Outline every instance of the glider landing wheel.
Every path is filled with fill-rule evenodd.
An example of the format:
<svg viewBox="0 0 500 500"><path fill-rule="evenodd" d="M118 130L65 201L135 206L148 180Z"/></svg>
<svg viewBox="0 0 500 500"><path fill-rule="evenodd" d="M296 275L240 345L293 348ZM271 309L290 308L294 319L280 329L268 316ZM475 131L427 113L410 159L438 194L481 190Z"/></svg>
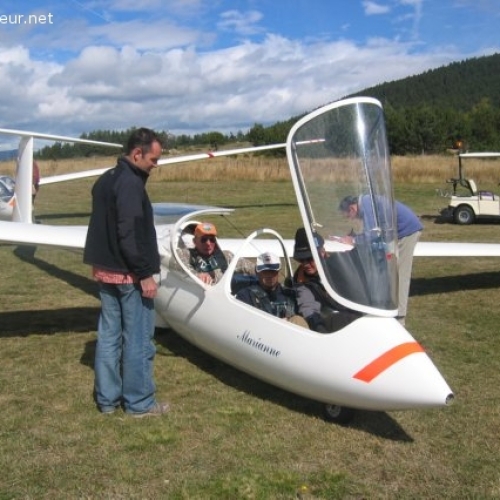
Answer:
<svg viewBox="0 0 500 500"><path fill-rule="evenodd" d="M354 415L354 409L338 405L330 404L325 404L323 412L324 417L327 421L339 424L344 425L348 424L352 419Z"/></svg>

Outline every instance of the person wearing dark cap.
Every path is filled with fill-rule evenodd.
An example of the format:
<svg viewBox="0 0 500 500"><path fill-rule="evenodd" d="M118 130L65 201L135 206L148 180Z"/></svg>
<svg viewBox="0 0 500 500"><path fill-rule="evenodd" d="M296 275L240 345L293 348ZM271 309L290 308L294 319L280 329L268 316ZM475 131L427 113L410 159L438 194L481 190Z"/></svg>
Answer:
<svg viewBox="0 0 500 500"><path fill-rule="evenodd" d="M313 257L305 229L301 227L296 231L293 257L299 264L293 276L293 285L295 289L299 314L304 317L308 324L310 329L322 333L326 333L338 330L357 316L336 302L326 291L321 282L316 264ZM324 248L324 238L318 233L314 233L314 239L320 258L326 258L327 254Z"/></svg>
<svg viewBox="0 0 500 500"><path fill-rule="evenodd" d="M395 207L397 222L398 246L398 291L398 319L401 324L405 326L405 319L407 312L407 307L412 271L413 255L415 247L420 237L423 228L422 224L416 214L406 205L396 200ZM361 196L347 196L340 202L339 209L348 219L362 219L365 233L357 235L353 234L339 239L341 241L348 244L354 245L367 239L367 233L370 227L374 226L372 204L370 196L363 195Z"/></svg>
<svg viewBox="0 0 500 500"><path fill-rule="evenodd" d="M282 286L279 281L279 272L281 268L281 263L279 257L269 252L265 252L257 257L255 271L258 279L258 283L246 287L240 290L236 295L237 299L280 318L289 319L296 315L297 306L295 298L295 293L293 289Z"/></svg>
<svg viewBox="0 0 500 500"><path fill-rule="evenodd" d="M185 265L202 281L206 284L215 284L221 279L229 264L233 257L232 252L222 250L217 241L217 230L214 224L207 222L202 222L197 225L194 230L193 243L193 248L186 248L180 249L180 258ZM240 259L234 273L250 274L254 274L254 265L249 261L245 259Z"/></svg>

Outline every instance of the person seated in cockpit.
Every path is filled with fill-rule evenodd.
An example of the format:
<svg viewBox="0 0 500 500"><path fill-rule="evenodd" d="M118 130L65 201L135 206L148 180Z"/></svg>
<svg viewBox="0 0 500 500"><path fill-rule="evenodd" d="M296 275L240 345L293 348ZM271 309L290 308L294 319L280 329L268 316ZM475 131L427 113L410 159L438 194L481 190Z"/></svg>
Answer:
<svg viewBox="0 0 500 500"><path fill-rule="evenodd" d="M281 262L279 257L269 252L265 252L257 257L255 269L258 282L241 289L236 294L237 299L275 316L287 320L304 327L308 328L307 323L302 317L298 316L295 289L284 286L279 282L279 272L281 268Z"/></svg>
<svg viewBox="0 0 500 500"><path fill-rule="evenodd" d="M359 315L337 303L327 292L321 282L316 263L313 257L304 227L296 230L293 258L299 263L293 277L293 284L296 294L299 314L305 318L310 329L322 333L334 332L356 319ZM314 239L320 258L324 259L328 257L324 247L324 238L316 232Z"/></svg>
<svg viewBox="0 0 500 500"><path fill-rule="evenodd" d="M216 284L222 277L233 257L233 253L229 251L223 251L219 246L217 239L217 230L214 224L207 222L203 222L195 226L193 240L193 248L181 248L178 250L180 259L200 280L207 284ZM234 273L250 274L254 275L254 264L246 259L239 259Z"/></svg>

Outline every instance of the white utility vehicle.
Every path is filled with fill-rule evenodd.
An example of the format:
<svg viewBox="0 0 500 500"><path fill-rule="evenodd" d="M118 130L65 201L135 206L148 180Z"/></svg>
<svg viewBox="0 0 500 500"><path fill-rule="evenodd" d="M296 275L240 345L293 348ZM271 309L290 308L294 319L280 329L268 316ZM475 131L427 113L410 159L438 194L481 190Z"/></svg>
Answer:
<svg viewBox="0 0 500 500"><path fill-rule="evenodd" d="M500 199L499 195L492 192L478 189L476 182L472 179L467 179L464 170L462 160L468 158L479 158L488 159L500 158L500 152L478 152L476 153L464 153L458 154L458 177L449 179L446 182L453 185L453 192L449 194L450 200L447 207L441 211L441 215L445 218L451 218L456 224L467 225L474 223L479 218L500 218Z"/></svg>

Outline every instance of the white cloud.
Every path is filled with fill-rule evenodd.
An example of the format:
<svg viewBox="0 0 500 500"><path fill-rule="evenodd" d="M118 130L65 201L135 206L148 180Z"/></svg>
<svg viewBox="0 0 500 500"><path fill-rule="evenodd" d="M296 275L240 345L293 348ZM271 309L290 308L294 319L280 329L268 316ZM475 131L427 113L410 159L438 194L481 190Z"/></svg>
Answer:
<svg viewBox="0 0 500 500"><path fill-rule="evenodd" d="M16 93L14 97L4 82L4 105L2 109L2 126L21 128L23 123L41 123L51 119L51 130L41 130L67 134L93 130L98 128L123 129L139 124L168 129L175 133L193 133L197 130L245 131L256 122L268 124L297 115L321 105L386 80L392 80L407 76L409 66L414 74L459 58L456 53L410 56L405 45L378 39L361 48L350 41L323 42L307 45L278 36L269 36L260 44L245 43L223 50L199 53L192 48L142 52L128 46L118 49L107 46L90 46L65 65L33 62L25 49L0 50L0 81L15 83Z"/></svg>
<svg viewBox="0 0 500 500"><path fill-rule="evenodd" d="M138 50L163 50L175 47L183 46L195 43L200 43L204 35L196 30L178 26L171 22L164 20L156 20L152 22L147 22L136 20L131 21L110 23L89 28L89 36L91 40L100 40L104 43L117 47L128 45L134 46Z"/></svg>
<svg viewBox="0 0 500 500"><path fill-rule="evenodd" d="M364 11L366 15L376 15L385 14L389 12L390 12L390 7L387 5L383 5L370 0L363 0L363 5Z"/></svg>
<svg viewBox="0 0 500 500"><path fill-rule="evenodd" d="M500 17L500 12L498 2L498 0L454 0L453 3L458 7L469 7L475 10L481 10L488 13L492 14L497 17Z"/></svg>
<svg viewBox="0 0 500 500"><path fill-rule="evenodd" d="M217 28L223 30L230 30L240 35L245 35L243 36L251 35L262 32L262 28L259 27L257 23L262 20L262 15L259 11L240 12L236 10L232 10L221 13L220 17L221 20L217 23Z"/></svg>

